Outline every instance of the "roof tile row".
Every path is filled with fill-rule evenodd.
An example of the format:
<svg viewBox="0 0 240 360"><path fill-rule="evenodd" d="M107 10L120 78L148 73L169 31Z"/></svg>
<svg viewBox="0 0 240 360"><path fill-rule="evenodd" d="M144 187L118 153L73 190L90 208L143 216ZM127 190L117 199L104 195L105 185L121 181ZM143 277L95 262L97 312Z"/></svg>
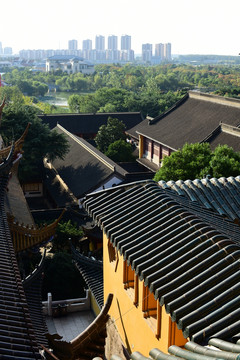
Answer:
<svg viewBox="0 0 240 360"><path fill-rule="evenodd" d="M199 206L193 211L187 207L189 203L185 201L184 205L177 201L177 196L171 198L171 191L161 189L156 183L150 181L126 187L120 186L113 189L88 195L84 205L87 210L106 232L112 243L124 257L145 284L170 314L172 318L183 331L184 335L199 343L205 343L210 338L217 335L224 339L234 337L239 331L240 312L236 305L238 301L232 301L240 295L239 281L240 277L240 253L239 240L240 231L239 227L232 224L234 228L229 235L224 231L218 229L219 216L207 217L209 210L200 210L206 216L197 216Z"/></svg>

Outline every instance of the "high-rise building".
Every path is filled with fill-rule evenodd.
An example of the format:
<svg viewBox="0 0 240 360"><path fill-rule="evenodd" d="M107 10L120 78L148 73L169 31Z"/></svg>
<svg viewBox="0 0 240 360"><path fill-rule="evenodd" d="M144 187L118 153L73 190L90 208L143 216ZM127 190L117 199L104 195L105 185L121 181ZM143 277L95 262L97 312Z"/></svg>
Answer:
<svg viewBox="0 0 240 360"><path fill-rule="evenodd" d="M3 53L2 42L0 42L0 55L4 54Z"/></svg>
<svg viewBox="0 0 240 360"><path fill-rule="evenodd" d="M134 52L131 48L130 50L121 50L121 58L120 56L121 61L127 62L131 61L130 62L134 61Z"/></svg>
<svg viewBox="0 0 240 360"><path fill-rule="evenodd" d="M159 44L155 44L155 56L159 58L160 60L164 59L164 44L160 43Z"/></svg>
<svg viewBox="0 0 240 360"><path fill-rule="evenodd" d="M92 50L92 40L88 39L84 40L83 39L82 46L82 50Z"/></svg>
<svg viewBox="0 0 240 360"><path fill-rule="evenodd" d="M12 55L12 48L10 47L5 47L4 50L4 55Z"/></svg>
<svg viewBox="0 0 240 360"><path fill-rule="evenodd" d="M101 35L97 35L95 39L95 49L99 51L104 51L105 49L105 37Z"/></svg>
<svg viewBox="0 0 240 360"><path fill-rule="evenodd" d="M69 40L68 43L68 50L77 50L78 48L78 41L76 40Z"/></svg>
<svg viewBox="0 0 240 360"><path fill-rule="evenodd" d="M164 45L164 58L169 61L170 59L171 61L171 43L167 43L165 44Z"/></svg>
<svg viewBox="0 0 240 360"><path fill-rule="evenodd" d="M108 50L117 50L118 46L118 37L114 35L110 35L109 37L108 35Z"/></svg>
<svg viewBox="0 0 240 360"><path fill-rule="evenodd" d="M142 60L145 62L151 62L152 58L152 44L148 43L144 44L142 44Z"/></svg>
<svg viewBox="0 0 240 360"><path fill-rule="evenodd" d="M131 36L127 35L122 35L121 38L121 50L131 50Z"/></svg>

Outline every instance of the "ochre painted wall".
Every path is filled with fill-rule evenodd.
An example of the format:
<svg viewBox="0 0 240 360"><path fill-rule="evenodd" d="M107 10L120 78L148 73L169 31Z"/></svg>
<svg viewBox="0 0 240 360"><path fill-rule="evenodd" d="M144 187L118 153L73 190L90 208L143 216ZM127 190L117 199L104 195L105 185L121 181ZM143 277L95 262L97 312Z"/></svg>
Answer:
<svg viewBox="0 0 240 360"><path fill-rule="evenodd" d="M141 159L143 155L144 147L144 139L142 135L139 135L139 159Z"/></svg>
<svg viewBox="0 0 240 360"><path fill-rule="evenodd" d="M123 282L123 269L124 261L122 256L118 253L114 262L112 254L109 257L108 237L103 233L104 279L104 298L105 302L109 293L113 293L114 297L109 313L114 321L123 342L130 353L137 351L141 352L144 356L148 357L150 349L157 348L166 353L173 338L179 346L184 345L187 340L183 338L182 333L173 326L169 316L163 307L161 313L161 331L159 339L156 338L155 333L149 324L149 319L144 319L142 309L143 281L139 281L139 302L137 307L133 303L133 296L134 290L132 289L125 290Z"/></svg>

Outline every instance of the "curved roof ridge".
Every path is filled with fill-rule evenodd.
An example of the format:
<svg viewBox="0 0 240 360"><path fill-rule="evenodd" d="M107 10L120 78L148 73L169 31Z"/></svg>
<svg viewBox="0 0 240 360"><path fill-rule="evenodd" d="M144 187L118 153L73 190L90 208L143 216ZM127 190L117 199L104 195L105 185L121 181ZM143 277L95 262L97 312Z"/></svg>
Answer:
<svg viewBox="0 0 240 360"><path fill-rule="evenodd" d="M62 126L59 124L57 124L57 127L67 134L70 137L96 158L100 161L111 170L111 171L116 172L124 176L126 175L127 171L126 171L120 166L109 158L96 148L85 140L73 134L67 130Z"/></svg>

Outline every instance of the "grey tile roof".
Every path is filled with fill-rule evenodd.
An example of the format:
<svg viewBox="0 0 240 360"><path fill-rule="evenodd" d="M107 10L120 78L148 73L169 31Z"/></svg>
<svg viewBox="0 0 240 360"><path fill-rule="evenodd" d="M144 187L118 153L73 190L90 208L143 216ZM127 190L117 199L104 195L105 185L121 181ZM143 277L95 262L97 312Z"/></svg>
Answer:
<svg viewBox="0 0 240 360"><path fill-rule="evenodd" d="M44 315L42 309L42 284L43 274L45 263L45 255L46 251L45 251L42 258L40 263L35 269L28 277L23 280L23 286L25 293L28 305L29 311L33 326L35 335L38 343L48 347L48 343L47 339L45 335L48 331Z"/></svg>
<svg viewBox="0 0 240 360"><path fill-rule="evenodd" d="M185 336L198 343L203 344L213 337L231 340L240 332L240 312L238 304L240 297L240 230L238 226L233 224L232 232L224 231L224 227L218 228L219 215L207 216L211 211L201 208L202 212L206 212L205 219L187 207L187 202L183 205L170 195L170 192L162 189L153 180L114 188L88 195L84 204L87 211L103 229L112 243L140 278L165 308Z"/></svg>
<svg viewBox="0 0 240 360"><path fill-rule="evenodd" d="M100 125L106 125L109 117L116 118L124 123L127 129L131 128L143 120L142 114L139 112L121 112L116 113L96 113L74 114L56 114L58 115L51 114L37 115L45 123L49 125L50 129L53 129L58 124L62 125L67 130L74 134L95 134L98 132Z"/></svg>
<svg viewBox="0 0 240 360"><path fill-rule="evenodd" d="M4 196L6 187L9 177L10 164L7 162L0 165L0 305L0 349L1 359L14 359L18 360L25 359L41 359L38 346L34 332L23 287L17 262L14 251L6 215L4 208Z"/></svg>
<svg viewBox="0 0 240 360"><path fill-rule="evenodd" d="M150 121L146 119L131 129L127 131L130 135L141 134L174 150L181 148L186 142L191 143L201 142L213 132L218 127L221 122L237 127L240 125L240 100L228 99L215 96L211 96L206 94L198 94L195 92L189 92L189 94L165 113ZM238 146L236 150L240 150L240 146ZM231 137L231 142L233 141Z"/></svg>
<svg viewBox="0 0 240 360"><path fill-rule="evenodd" d="M206 208L215 211L221 215L227 217L232 220L239 221L240 219L240 176L235 177L221 178L202 179L188 180L184 181L180 180L175 182L173 181L165 182L160 180L158 185L164 189L169 189L175 192L180 196L184 196L194 202L197 202L202 205Z"/></svg>
<svg viewBox="0 0 240 360"><path fill-rule="evenodd" d="M53 161L53 166L62 179L74 195L75 197L80 198L86 193L92 191L100 186L111 177L115 176L123 180L127 172L87 142L87 141L72 134L59 125L55 129L60 133L64 133L66 136L70 147L69 151L63 160L57 159Z"/></svg>
<svg viewBox="0 0 240 360"><path fill-rule="evenodd" d="M209 138L208 142L209 142L212 149L214 149L219 145L227 144L228 146L233 148L234 151L240 151L240 137L233 134L231 134L223 132L219 132L216 136L212 137Z"/></svg>
<svg viewBox="0 0 240 360"><path fill-rule="evenodd" d="M6 212L13 215L15 220L19 222L20 224L23 223L30 226L35 224L34 220L29 209L27 202L17 176L15 172L13 172L8 184L8 190L6 194L5 195L5 208Z"/></svg>
<svg viewBox="0 0 240 360"><path fill-rule="evenodd" d="M238 360L240 351L240 343L235 344L228 342L216 338L210 340L208 346L202 346L190 341L185 344L185 349L179 347L175 345L170 346L168 350L168 355L155 348L149 351L150 358L145 357L140 353L136 351L131 356L131 360L144 360L148 359L163 360L178 360L183 359L190 360L210 360L219 359Z"/></svg>
<svg viewBox="0 0 240 360"><path fill-rule="evenodd" d="M95 260L92 259L85 256L80 253L72 246L72 252L73 258L75 261L76 265L82 276L92 293L95 298L100 310L102 308L104 304L103 291L103 265L101 261Z"/></svg>

